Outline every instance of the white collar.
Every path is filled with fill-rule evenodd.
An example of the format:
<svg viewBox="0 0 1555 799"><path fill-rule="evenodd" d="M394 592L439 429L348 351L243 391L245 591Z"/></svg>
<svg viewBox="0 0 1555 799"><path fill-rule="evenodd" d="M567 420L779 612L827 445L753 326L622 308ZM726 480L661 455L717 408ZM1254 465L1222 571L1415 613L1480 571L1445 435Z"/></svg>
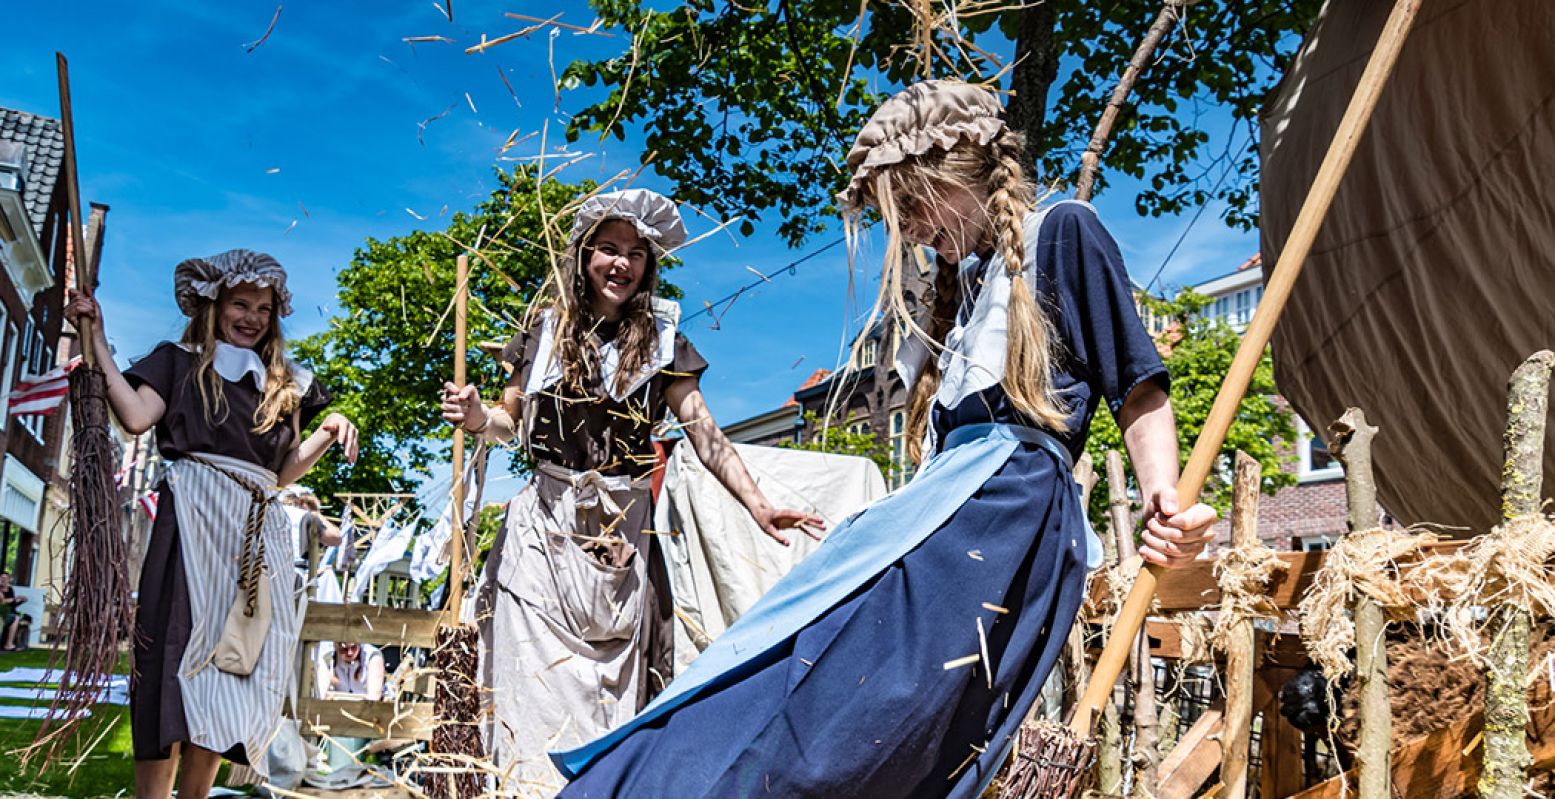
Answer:
<svg viewBox="0 0 1555 799"><path fill-rule="evenodd" d="M680 309L678 303L654 297L651 301L658 336L653 357L644 363L632 380L624 388L619 388L616 376L620 361L620 353L615 341L606 342L599 350L601 359L600 370L603 385L610 396L619 402L639 389L654 375L673 362ZM533 395L559 382L563 375L562 365L555 351L555 320L553 310L547 309L541 316L540 338L537 344L536 358L524 387L525 395Z"/></svg>
<svg viewBox="0 0 1555 799"><path fill-rule="evenodd" d="M214 370L224 379L230 382L239 382L247 375L252 374L258 389L263 392L265 388L266 378L266 370L264 362L254 350L235 346L227 342L218 340L213 361ZM297 383L299 391L305 394L311 386L314 377L311 371L289 360L288 364ZM177 346L192 354L198 354L201 347L180 342Z"/></svg>

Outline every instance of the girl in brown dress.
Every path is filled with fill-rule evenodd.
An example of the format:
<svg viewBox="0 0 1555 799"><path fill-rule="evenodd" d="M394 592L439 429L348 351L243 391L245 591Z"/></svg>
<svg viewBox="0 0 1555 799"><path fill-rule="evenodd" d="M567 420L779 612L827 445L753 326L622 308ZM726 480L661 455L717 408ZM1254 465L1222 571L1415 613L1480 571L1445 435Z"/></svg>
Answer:
<svg viewBox="0 0 1555 799"><path fill-rule="evenodd" d="M677 329L679 306L655 297L658 258L685 241L685 230L673 201L650 191L630 190L587 198L577 213L563 268L528 327L508 344L501 357L514 368L499 406L482 406L476 387L445 386L442 404L444 419L495 442L517 438L535 460L535 478L509 505L507 523L485 566L475 611L482 626L483 677L492 699L487 743L505 794L543 795L562 787L545 754L546 749L584 741L631 717L670 677L672 606L663 556L648 528L652 517L653 429L673 411L700 458L772 538L787 544L785 529L821 527L817 516L772 508L708 413L697 382L707 363Z"/></svg>
<svg viewBox="0 0 1555 799"><path fill-rule="evenodd" d="M160 799L170 795L180 759L184 762L178 796L200 799L209 793L222 757L248 764L268 777L267 751L280 723L283 697L292 695L300 618L291 526L275 501L277 489L306 473L330 445L341 444L349 461L357 455L357 430L343 415L330 413L307 439L299 434L330 402L329 394L286 354L279 318L291 313L284 269L270 255L235 249L213 257L185 260L174 269L176 299L189 320L180 342L164 342L122 374L113 362L97 302L88 294L74 294L65 314L73 321L92 319L97 359L106 373L110 404L123 429L135 435L154 428L166 475L159 486L158 510L138 588L131 708L137 798Z"/></svg>

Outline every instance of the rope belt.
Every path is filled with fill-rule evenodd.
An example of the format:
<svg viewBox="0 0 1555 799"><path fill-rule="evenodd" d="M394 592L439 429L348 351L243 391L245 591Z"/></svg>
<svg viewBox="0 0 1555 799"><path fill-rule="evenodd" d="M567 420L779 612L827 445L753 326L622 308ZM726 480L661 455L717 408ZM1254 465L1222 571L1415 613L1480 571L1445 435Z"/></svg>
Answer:
<svg viewBox="0 0 1555 799"><path fill-rule="evenodd" d="M245 601L244 616L252 618L257 609L258 587L264 576L264 564L266 549L263 533L265 513L269 504L274 501L272 493L266 487L198 455L188 454L185 458L206 467L230 479L250 494L251 500L248 510L245 532L238 564L238 590L244 593Z"/></svg>

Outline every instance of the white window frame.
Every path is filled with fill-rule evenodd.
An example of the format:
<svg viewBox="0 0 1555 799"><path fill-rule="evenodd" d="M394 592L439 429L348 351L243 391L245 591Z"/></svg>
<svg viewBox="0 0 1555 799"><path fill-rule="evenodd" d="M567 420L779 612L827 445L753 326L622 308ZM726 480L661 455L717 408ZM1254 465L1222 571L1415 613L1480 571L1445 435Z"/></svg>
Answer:
<svg viewBox="0 0 1555 799"><path fill-rule="evenodd" d="M899 407L889 412L889 421L891 462L893 466L892 473L887 478L887 483L890 489L895 490L910 481L915 470L908 452L907 441L907 415L904 407Z"/></svg>
<svg viewBox="0 0 1555 799"><path fill-rule="evenodd" d="M1305 482L1338 478L1343 478L1343 470L1336 460L1332 466L1325 468L1313 469L1311 458L1311 443L1315 435L1310 426L1302 419L1298 417L1296 421L1297 434L1298 478L1300 482Z"/></svg>
<svg viewBox="0 0 1555 799"><path fill-rule="evenodd" d="M877 339L869 338L863 343L859 350L857 368L862 369L871 367L875 365L877 360L879 343Z"/></svg>

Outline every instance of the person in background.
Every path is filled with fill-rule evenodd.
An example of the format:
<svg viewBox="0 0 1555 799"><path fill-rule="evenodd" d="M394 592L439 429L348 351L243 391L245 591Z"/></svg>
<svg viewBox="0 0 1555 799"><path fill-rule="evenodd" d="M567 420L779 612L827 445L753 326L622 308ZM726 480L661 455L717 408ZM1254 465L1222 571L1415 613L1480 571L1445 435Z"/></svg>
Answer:
<svg viewBox="0 0 1555 799"><path fill-rule="evenodd" d="M0 651L21 651L26 647L15 644L22 617L17 608L27 600L17 596L11 581L10 572L0 572L0 614L3 614L3 620L0 624L3 629L3 643L0 643Z"/></svg>

